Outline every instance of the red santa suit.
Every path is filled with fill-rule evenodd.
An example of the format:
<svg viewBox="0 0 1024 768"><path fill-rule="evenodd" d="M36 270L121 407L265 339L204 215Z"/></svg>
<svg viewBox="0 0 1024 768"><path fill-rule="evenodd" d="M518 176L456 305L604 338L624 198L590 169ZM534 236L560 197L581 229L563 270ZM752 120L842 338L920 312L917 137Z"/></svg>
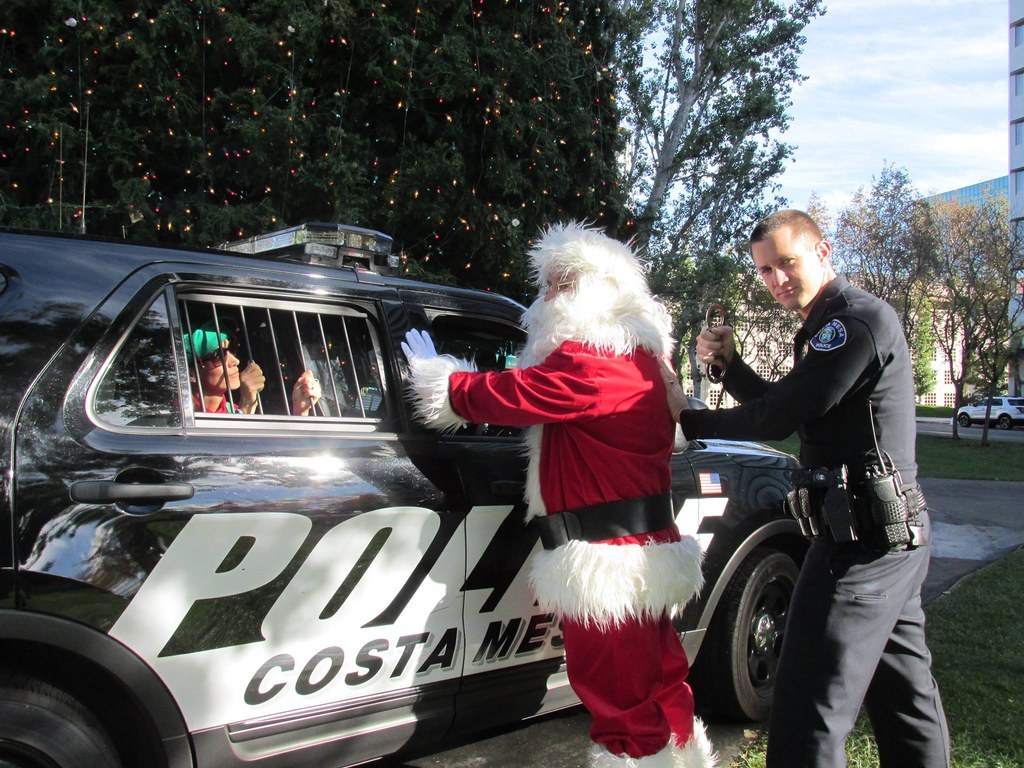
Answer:
<svg viewBox="0 0 1024 768"><path fill-rule="evenodd" d="M549 229L530 253L540 284L570 276L574 288L549 301L539 298L523 317L529 336L517 370L477 373L470 363L447 356L410 359L411 384L420 418L441 429L482 422L529 427L528 518L572 512L581 519L614 501L664 499L670 490L670 459L675 431L659 370L659 358L671 350L666 313L651 296L637 260L628 247L586 227L574 224ZM687 684L688 663L670 616L694 595L702 586L701 551L695 538L681 537L669 513L667 525L599 539L574 538L533 555L529 580L542 609L561 616L569 682L592 716L592 768L707 768L716 764L702 725L694 716L692 692Z"/></svg>

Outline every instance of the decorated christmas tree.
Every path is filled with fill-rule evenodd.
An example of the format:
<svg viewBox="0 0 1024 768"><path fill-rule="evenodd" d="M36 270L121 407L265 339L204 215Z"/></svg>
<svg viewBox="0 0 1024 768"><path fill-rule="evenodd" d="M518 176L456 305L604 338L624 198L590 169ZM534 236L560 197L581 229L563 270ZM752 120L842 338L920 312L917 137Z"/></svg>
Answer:
<svg viewBox="0 0 1024 768"><path fill-rule="evenodd" d="M573 218L588 219L619 235L628 234L615 157L620 150L609 12L602 3L511 0L400 2L352 0L269 0L218 4L201 0L142 0L134 5L114 0L8 0L0 30L0 225L210 245L310 221L339 221L386 232L406 257L407 271L516 295L525 291L524 254L529 241L545 223Z"/></svg>

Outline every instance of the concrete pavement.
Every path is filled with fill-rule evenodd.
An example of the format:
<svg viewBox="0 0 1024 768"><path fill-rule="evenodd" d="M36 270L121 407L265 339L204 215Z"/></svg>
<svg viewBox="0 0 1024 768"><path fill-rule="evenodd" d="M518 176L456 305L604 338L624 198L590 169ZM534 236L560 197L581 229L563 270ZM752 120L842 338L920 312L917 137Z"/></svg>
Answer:
<svg viewBox="0 0 1024 768"><path fill-rule="evenodd" d="M1024 482L967 481L924 478L920 481L928 503L933 525L933 551L929 573L924 589L924 599L927 604L952 589L962 578L988 563L1005 556L1024 544ZM444 752L421 757L384 761L381 768L583 768L588 747L589 716L581 707L499 733L486 736ZM717 720L714 715L705 715L709 735L719 754L721 768L728 768L750 740L758 736L759 724L739 724Z"/></svg>
<svg viewBox="0 0 1024 768"><path fill-rule="evenodd" d="M923 593L926 604L948 590L962 578L987 563L1005 556L1024 544L1024 482L1005 482L922 478L920 482L927 500L933 524L933 548L928 578Z"/></svg>

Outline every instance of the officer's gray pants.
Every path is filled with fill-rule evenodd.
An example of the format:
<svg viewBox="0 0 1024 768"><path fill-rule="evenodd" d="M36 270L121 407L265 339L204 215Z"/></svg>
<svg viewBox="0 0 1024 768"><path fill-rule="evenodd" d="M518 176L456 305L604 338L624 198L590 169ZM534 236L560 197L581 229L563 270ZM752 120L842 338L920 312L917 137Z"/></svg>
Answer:
<svg viewBox="0 0 1024 768"><path fill-rule="evenodd" d="M930 546L909 551L880 554L866 553L856 544L839 545L827 540L814 541L801 569L786 627L774 692L767 747L768 768L842 768L846 766L845 743L863 703L870 718L878 744L881 768L949 768L949 736L937 685L931 673L931 657L925 642L925 620L920 593L927 571Z"/></svg>

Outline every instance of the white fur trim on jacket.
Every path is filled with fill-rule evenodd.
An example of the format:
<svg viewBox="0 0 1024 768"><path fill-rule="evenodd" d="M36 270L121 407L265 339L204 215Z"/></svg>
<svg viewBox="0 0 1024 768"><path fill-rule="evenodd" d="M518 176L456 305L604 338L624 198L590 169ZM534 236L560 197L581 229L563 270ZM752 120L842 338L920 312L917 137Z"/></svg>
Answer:
<svg viewBox="0 0 1024 768"><path fill-rule="evenodd" d="M625 755L613 755L603 747L595 744L591 749L588 768L715 768L718 764L718 758L706 734L704 725L700 719L694 717L694 733L684 746L679 746L672 740L663 750L653 755L634 759Z"/></svg>
<svg viewBox="0 0 1024 768"><path fill-rule="evenodd" d="M476 372L476 366L471 362L448 355L440 355L433 357L412 357L409 361L410 380L409 389L413 397L415 415L419 420L438 430L457 430L468 423L451 408L449 396L449 377L456 372Z"/></svg>
<svg viewBox="0 0 1024 768"><path fill-rule="evenodd" d="M523 435L523 446L528 458L526 484L524 495L528 505L525 520L527 522L534 517L546 515L546 508L540 489L540 464L541 446L543 435L543 424L525 428Z"/></svg>
<svg viewBox="0 0 1024 768"><path fill-rule="evenodd" d="M679 542L638 545L616 545L575 540L551 550L540 550L532 558L529 580L542 611L553 613L587 625L613 625L629 618L658 617L687 603L703 586L702 553L698 540L687 535Z"/></svg>

